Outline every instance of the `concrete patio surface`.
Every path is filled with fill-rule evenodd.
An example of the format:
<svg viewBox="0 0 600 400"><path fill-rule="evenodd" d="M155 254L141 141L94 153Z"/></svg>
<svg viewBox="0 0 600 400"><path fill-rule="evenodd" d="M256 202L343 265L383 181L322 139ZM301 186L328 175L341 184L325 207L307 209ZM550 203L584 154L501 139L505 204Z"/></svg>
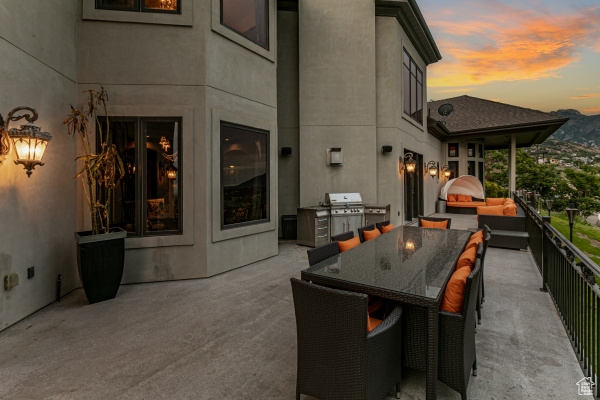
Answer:
<svg viewBox="0 0 600 400"><path fill-rule="evenodd" d="M305 247L291 242L281 242L278 256L207 279L128 285L122 285L116 299L89 305L82 290L75 291L0 333L0 399L295 399L296 347L295 319L289 278L300 276L300 271L308 266ZM486 260L485 280L486 300L477 335L478 376L470 378L468 394L470 399L576 399L593 398L578 395L576 382L584 377L548 294L540 291L541 279L530 252L489 248ZM419 371L407 370L403 374L402 400L425 399L425 374ZM463 229L474 226L474 216L452 216L452 228ZM460 399L460 395L439 382L438 399Z"/></svg>

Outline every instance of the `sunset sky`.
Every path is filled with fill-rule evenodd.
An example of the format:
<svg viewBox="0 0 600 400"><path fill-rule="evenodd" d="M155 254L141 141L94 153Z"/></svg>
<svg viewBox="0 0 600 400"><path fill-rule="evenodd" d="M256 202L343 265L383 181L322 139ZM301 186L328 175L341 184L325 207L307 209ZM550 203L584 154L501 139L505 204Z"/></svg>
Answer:
<svg viewBox="0 0 600 400"><path fill-rule="evenodd" d="M573 108L587 115L600 114L600 0L591 0L417 0L420 9L430 29L442 55L442 60L428 67L428 100L438 100L463 95L478 97L548 112L560 109Z"/></svg>

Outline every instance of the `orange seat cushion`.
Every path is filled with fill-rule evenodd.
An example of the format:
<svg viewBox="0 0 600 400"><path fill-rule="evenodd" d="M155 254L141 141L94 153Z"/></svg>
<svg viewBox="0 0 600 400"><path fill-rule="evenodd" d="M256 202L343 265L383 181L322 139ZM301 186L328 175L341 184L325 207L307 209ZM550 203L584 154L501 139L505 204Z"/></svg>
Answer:
<svg viewBox="0 0 600 400"><path fill-rule="evenodd" d="M477 214L480 215L484 214L487 215L504 215L504 207L501 203L500 205L490 206L481 206L477 207Z"/></svg>
<svg viewBox="0 0 600 400"><path fill-rule="evenodd" d="M448 201L446 206L465 208L475 208L479 206L486 206L486 202L479 202L475 201L469 202L452 202Z"/></svg>
<svg viewBox="0 0 600 400"><path fill-rule="evenodd" d="M444 293L444 297L441 306L441 310L453 313L461 313L464 298L467 278L471 272L469 268L458 268L452 275Z"/></svg>
<svg viewBox="0 0 600 400"><path fill-rule="evenodd" d="M460 256L455 269L459 269L464 267L468 267L469 271L472 270L474 264L476 259L476 255L477 247L470 247L465 250Z"/></svg>
<svg viewBox="0 0 600 400"><path fill-rule="evenodd" d="M382 234L381 233L378 229L372 229L374 230L367 231L363 231L363 235L366 242L367 241L374 239Z"/></svg>
<svg viewBox="0 0 600 400"><path fill-rule="evenodd" d="M479 241L483 242L484 237L483 234L483 230L482 232L481 230L476 232L471 235L470 240L477 238L479 239Z"/></svg>
<svg viewBox="0 0 600 400"><path fill-rule="evenodd" d="M384 226L383 225L380 229L381 233L386 233L394 229L394 227L392 223L389 224Z"/></svg>
<svg viewBox="0 0 600 400"><path fill-rule="evenodd" d="M505 200L505 198L486 198L486 205L489 206L503 205Z"/></svg>
<svg viewBox="0 0 600 400"><path fill-rule="evenodd" d="M458 194L457 201L460 202L472 202L472 195L468 195Z"/></svg>
<svg viewBox="0 0 600 400"><path fill-rule="evenodd" d="M507 204L503 206L504 208L504 215L511 216L516 216L517 214L517 206L514 204Z"/></svg>
<svg viewBox="0 0 600 400"><path fill-rule="evenodd" d="M449 221L430 221L422 219L421 222L421 226L424 228L431 228L446 229L447 227L447 222Z"/></svg>
<svg viewBox="0 0 600 400"><path fill-rule="evenodd" d="M450 202L454 202L458 201L457 199L457 195L453 194L448 194L447 197L447 201Z"/></svg>
<svg viewBox="0 0 600 400"><path fill-rule="evenodd" d="M351 249L358 246L361 243L359 238L355 236L351 239L344 241L338 241L338 247L340 252L343 252Z"/></svg>

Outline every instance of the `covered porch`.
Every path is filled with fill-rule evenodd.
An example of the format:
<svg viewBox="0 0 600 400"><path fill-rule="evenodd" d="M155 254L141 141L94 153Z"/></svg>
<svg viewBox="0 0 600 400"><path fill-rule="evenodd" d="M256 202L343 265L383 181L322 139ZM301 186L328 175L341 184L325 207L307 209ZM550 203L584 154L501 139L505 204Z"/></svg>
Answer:
<svg viewBox="0 0 600 400"><path fill-rule="evenodd" d="M266 399L295 399L296 359L295 319L289 278L300 276L300 271L308 267L306 247L290 242L280 242L278 256L209 278L156 283L123 285L115 299L89 306L82 290L78 289L54 303L0 332L0 380L0 398L36 398L219 399L223 398ZM592 397L578 396L576 383L583 378L583 374L549 294L540 291L542 280L530 251L489 248L486 257L486 299L482 312L482 324L477 327L478 376L470 379L468 393L470 399L504 398L508 399L529 398L559 399ZM425 399L425 373L406 369L403 374L402 399ZM435 214L452 218L452 229L477 228L475 215ZM440 382L438 386L438 399L459 399L460 395Z"/></svg>

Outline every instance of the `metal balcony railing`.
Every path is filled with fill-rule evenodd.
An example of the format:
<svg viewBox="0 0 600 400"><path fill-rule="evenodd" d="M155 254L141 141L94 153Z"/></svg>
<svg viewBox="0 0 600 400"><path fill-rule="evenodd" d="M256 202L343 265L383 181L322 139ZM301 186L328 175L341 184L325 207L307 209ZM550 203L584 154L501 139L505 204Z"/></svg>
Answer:
<svg viewBox="0 0 600 400"><path fill-rule="evenodd" d="M595 384L594 389L594 397L599 398L598 381L598 375L600 352L599 324L600 320L600 289L596 282L596 277L600 275L600 267L591 260L560 233L550 223L550 217L543 217L529 204L515 194L515 200L522 208L527 216L526 228L529 235L529 248L542 277L542 290L549 293L558 312L579 362L585 376L591 378Z"/></svg>

